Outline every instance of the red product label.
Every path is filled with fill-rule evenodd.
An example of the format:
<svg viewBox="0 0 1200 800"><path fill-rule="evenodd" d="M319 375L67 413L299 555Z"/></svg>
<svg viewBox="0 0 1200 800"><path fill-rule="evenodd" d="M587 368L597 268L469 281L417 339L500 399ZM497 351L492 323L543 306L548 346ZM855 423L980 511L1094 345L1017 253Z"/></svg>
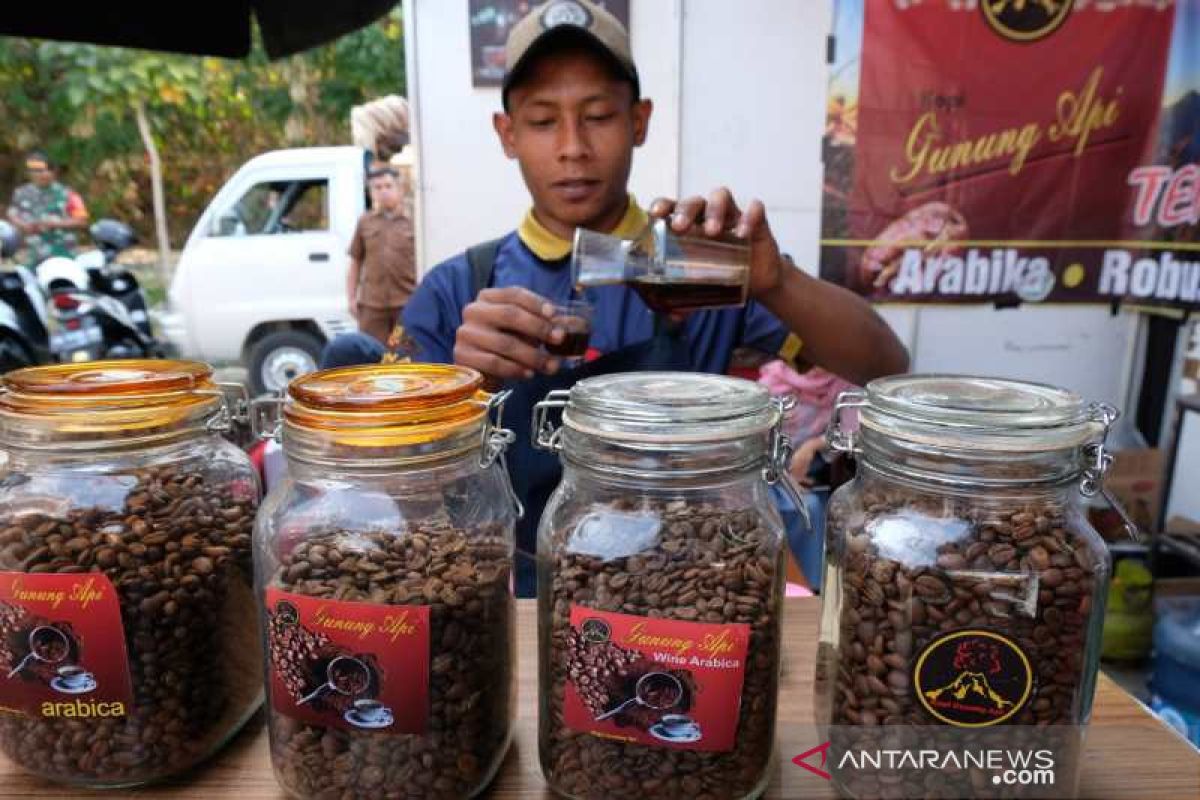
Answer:
<svg viewBox="0 0 1200 800"><path fill-rule="evenodd" d="M617 740L670 748L715 752L734 749L750 634L749 624L717 624L688 622L599 611L578 605L571 606L571 644L566 654L569 675L564 700L565 724L577 730Z"/></svg>
<svg viewBox="0 0 1200 800"><path fill-rule="evenodd" d="M62 717L94 719L127 716L133 709L133 697L118 595L108 577L97 573L61 574L36 574L1 572L0 577L0 707L33 717Z"/></svg>
<svg viewBox="0 0 1200 800"><path fill-rule="evenodd" d="M425 733L429 714L430 627L428 606L376 604L330 600L271 589L266 590L267 625L270 663L271 704L276 711L314 725L399 734Z"/></svg>

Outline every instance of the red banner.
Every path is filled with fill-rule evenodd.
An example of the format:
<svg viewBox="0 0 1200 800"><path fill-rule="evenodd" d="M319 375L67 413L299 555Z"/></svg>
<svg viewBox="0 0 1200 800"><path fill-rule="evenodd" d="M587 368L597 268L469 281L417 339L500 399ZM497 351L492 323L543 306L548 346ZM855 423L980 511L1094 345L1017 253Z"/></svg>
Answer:
<svg viewBox="0 0 1200 800"><path fill-rule="evenodd" d="M879 300L970 302L1110 301L1123 299L1200 307L1200 165L1200 93L1200 71L1193 57L1199 3L1151 2L898 0L836 2L836 61L832 73L826 135L822 254L822 275Z"/></svg>

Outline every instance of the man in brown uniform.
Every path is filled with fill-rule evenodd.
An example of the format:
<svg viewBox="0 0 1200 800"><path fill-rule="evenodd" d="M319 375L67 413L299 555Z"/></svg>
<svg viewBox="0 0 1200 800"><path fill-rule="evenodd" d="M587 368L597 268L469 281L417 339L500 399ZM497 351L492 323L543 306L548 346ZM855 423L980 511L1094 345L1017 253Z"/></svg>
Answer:
<svg viewBox="0 0 1200 800"><path fill-rule="evenodd" d="M383 166L372 170L367 176L372 208L359 219L349 250L351 260L347 283L349 305L361 330L384 344L416 285L413 225L404 211L404 199L398 172L393 167Z"/></svg>

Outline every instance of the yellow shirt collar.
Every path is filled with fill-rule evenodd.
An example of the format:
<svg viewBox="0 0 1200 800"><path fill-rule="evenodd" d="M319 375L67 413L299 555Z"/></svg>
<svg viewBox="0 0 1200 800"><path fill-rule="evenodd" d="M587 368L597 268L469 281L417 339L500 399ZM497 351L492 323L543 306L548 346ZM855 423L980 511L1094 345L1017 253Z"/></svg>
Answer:
<svg viewBox="0 0 1200 800"><path fill-rule="evenodd" d="M518 237L540 260L553 261L567 257L572 252L572 242L557 236L538 221L531 207L517 229ZM632 238L641 232L649 222L647 214L637 203L633 195L629 195L628 207L623 217L611 234L621 238Z"/></svg>

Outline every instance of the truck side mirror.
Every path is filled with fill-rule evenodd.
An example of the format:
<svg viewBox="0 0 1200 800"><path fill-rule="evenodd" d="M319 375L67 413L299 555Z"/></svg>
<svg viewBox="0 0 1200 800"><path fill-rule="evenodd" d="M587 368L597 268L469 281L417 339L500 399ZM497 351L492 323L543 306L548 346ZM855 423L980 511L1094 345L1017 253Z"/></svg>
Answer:
<svg viewBox="0 0 1200 800"><path fill-rule="evenodd" d="M237 236L244 236L247 232L245 225L239 218L235 210L230 209L219 215L214 221L211 235L220 237Z"/></svg>

